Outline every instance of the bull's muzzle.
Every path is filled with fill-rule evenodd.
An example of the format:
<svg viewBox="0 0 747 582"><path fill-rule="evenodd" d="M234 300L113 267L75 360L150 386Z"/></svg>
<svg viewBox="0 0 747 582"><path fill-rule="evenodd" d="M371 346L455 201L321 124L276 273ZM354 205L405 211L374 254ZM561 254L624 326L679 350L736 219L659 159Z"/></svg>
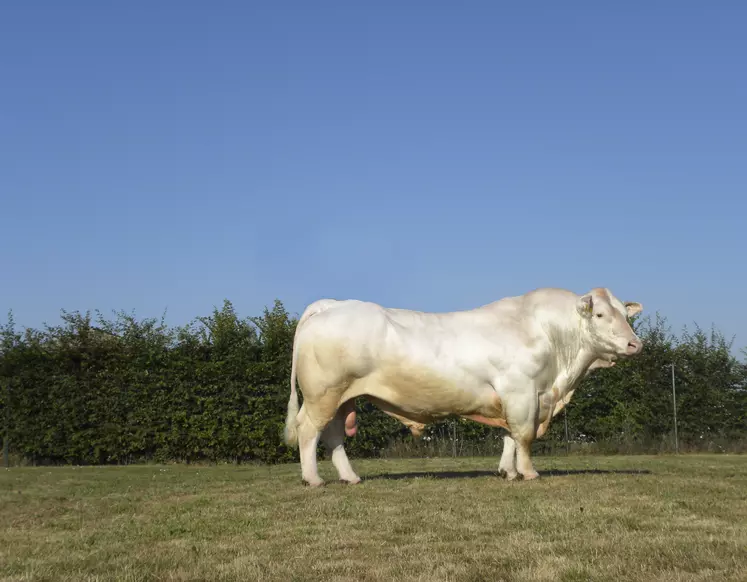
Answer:
<svg viewBox="0 0 747 582"><path fill-rule="evenodd" d="M643 346L643 342L639 339L636 338L628 342L626 351L626 355L631 356L638 355L641 351Z"/></svg>

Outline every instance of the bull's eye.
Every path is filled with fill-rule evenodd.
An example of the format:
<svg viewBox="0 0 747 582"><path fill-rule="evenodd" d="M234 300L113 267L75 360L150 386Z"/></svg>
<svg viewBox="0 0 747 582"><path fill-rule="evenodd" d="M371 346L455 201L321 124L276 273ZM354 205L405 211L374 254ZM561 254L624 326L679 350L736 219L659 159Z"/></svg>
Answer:
<svg viewBox="0 0 747 582"><path fill-rule="evenodd" d="M603 316L603 314L602 313L598 313L596 314L597 318L602 318Z"/></svg>

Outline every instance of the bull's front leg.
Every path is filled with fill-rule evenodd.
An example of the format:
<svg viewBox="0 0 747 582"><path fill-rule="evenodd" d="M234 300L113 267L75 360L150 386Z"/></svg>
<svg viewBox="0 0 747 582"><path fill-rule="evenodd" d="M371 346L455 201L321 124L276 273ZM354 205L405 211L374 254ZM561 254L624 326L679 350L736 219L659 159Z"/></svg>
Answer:
<svg viewBox="0 0 747 582"><path fill-rule="evenodd" d="M533 388L511 394L506 403L507 420L510 427L512 439L515 443L516 455L516 470L526 481L539 477L533 466L531 459L530 447L536 435L538 426L538 404L537 393Z"/></svg>
<svg viewBox="0 0 747 582"><path fill-rule="evenodd" d="M534 435L532 433L535 429L533 428L524 436L517 438L517 471L526 481L540 477L538 473L534 468L531 459L531 444L534 439Z"/></svg>
<svg viewBox="0 0 747 582"><path fill-rule="evenodd" d="M518 475L516 467L516 443L512 437L506 434L503 438L503 449L499 464L499 475L510 480L515 479Z"/></svg>

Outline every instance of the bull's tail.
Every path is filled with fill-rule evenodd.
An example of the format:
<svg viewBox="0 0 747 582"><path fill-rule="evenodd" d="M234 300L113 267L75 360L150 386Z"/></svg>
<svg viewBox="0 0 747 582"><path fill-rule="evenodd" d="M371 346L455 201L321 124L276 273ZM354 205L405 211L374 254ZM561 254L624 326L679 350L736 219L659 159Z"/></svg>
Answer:
<svg viewBox="0 0 747 582"><path fill-rule="evenodd" d="M287 414L284 432L284 439L287 445L294 447L297 446L298 441L297 426L297 416L299 412L299 401L296 386L296 344L294 340L290 380L291 384L291 391L287 409Z"/></svg>
<svg viewBox="0 0 747 582"><path fill-rule="evenodd" d="M311 317L327 309L338 301L329 299L323 299L315 302L308 306L302 315L297 324L294 336L290 379L291 389L290 397L288 403L286 420L284 430L284 439L286 444L293 447L297 446L298 442L297 426L298 426L297 418L299 411L299 401L296 387L297 381L297 366L298 338L302 325Z"/></svg>

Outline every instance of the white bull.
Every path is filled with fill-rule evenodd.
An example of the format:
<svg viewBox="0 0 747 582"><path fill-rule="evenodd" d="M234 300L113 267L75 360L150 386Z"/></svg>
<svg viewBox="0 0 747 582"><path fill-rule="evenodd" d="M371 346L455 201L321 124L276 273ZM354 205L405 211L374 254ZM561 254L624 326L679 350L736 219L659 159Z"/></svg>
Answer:
<svg viewBox="0 0 747 582"><path fill-rule="evenodd" d="M302 480L313 486L324 484L317 471L316 450L320 436L330 452L341 481L360 482L344 451L344 438L356 433L354 399L363 396L419 434L426 424L454 415L508 430L499 467L502 476L530 479L538 477L530 458L530 442L546 433L551 418L566 405L579 382L592 368L612 366L618 358L638 355L643 346L626 319L643 310L637 302L622 303L607 288L596 288L582 296L563 289L546 288L491 303L475 309L446 313L430 313L388 308L367 301L322 299L308 306L299 320L294 339L290 396L285 431L286 444L300 446ZM305 399L299 412L296 379Z"/></svg>

